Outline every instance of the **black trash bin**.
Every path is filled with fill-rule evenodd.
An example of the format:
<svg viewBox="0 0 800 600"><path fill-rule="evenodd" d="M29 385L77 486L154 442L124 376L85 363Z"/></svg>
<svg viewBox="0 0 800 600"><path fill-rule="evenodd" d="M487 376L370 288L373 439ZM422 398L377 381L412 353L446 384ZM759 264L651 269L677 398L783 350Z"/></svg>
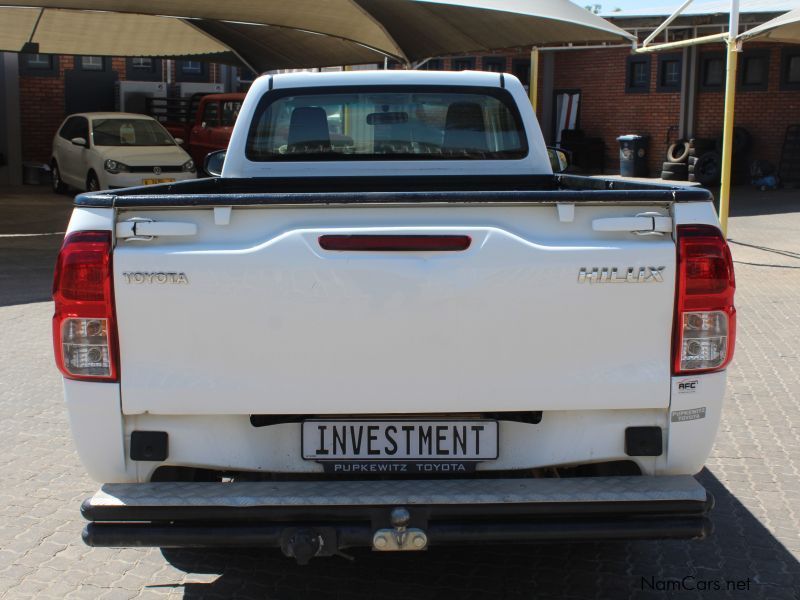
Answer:
<svg viewBox="0 0 800 600"><path fill-rule="evenodd" d="M632 134L620 136L616 139L620 142L620 175L627 177L648 177L647 154L647 150L649 139L647 136Z"/></svg>

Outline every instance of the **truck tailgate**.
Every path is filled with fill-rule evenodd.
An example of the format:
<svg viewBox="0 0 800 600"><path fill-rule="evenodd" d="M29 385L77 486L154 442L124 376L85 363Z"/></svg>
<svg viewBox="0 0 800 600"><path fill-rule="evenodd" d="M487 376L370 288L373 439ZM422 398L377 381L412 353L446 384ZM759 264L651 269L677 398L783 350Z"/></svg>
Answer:
<svg viewBox="0 0 800 600"><path fill-rule="evenodd" d="M119 212L118 228L133 217L197 226L145 241L118 240L113 256L115 296L120 346L122 403L125 414L347 414L658 408L669 405L671 328L673 318L675 250L672 234L637 235L627 231L599 231L595 219L634 216L654 206L589 205L576 207L574 220L560 220L555 205L488 207L456 204L448 206L323 207L235 208L228 224L210 209L154 210L135 209ZM469 236L469 248L439 251L325 250L319 238L327 235ZM609 273L603 282L579 276L581 269ZM668 205L658 209L668 217Z"/></svg>

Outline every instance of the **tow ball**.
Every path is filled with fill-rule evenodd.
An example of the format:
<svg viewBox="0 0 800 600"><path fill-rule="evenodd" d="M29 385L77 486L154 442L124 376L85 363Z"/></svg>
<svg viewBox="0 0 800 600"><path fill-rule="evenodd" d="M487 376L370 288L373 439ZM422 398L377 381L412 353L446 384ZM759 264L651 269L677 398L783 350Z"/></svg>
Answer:
<svg viewBox="0 0 800 600"><path fill-rule="evenodd" d="M390 522L393 528L385 528L376 530L373 536L373 549L377 551L420 551L426 549L428 542L426 533L421 529L408 527L411 517L409 511L403 507L395 507L390 514Z"/></svg>

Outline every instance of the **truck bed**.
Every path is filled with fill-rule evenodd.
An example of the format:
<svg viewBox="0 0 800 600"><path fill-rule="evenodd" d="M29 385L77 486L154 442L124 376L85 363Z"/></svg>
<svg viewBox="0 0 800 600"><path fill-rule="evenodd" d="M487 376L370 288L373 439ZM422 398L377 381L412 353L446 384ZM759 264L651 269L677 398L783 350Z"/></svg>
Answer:
<svg viewBox="0 0 800 600"><path fill-rule="evenodd" d="M615 203L643 203L698 202L713 200L707 189L675 185L649 184L572 175L486 176L361 177L263 178L251 179L213 178L79 195L75 202L76 206L102 208L235 206L333 204L463 203L537 204L610 202Z"/></svg>

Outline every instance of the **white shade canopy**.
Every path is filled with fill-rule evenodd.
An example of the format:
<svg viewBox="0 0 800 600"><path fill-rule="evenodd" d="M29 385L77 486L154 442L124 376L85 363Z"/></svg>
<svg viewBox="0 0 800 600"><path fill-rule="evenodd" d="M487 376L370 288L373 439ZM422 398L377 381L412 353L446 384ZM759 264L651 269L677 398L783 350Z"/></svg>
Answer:
<svg viewBox="0 0 800 600"><path fill-rule="evenodd" d="M96 54L124 56L177 56L233 52L256 70L352 64L375 62L387 55L407 63L431 57L537 45L574 43L633 42L633 36L609 22L567 0L292 0L161 0L147 3L142 0L41 0L37 2L0 0L0 5L32 8L0 8L0 49L19 52L26 41L38 42L41 53Z"/></svg>
<svg viewBox="0 0 800 600"><path fill-rule="evenodd" d="M797 8L745 32L739 35L738 39L749 41L753 40L777 42L792 43L800 43L800 8Z"/></svg>

